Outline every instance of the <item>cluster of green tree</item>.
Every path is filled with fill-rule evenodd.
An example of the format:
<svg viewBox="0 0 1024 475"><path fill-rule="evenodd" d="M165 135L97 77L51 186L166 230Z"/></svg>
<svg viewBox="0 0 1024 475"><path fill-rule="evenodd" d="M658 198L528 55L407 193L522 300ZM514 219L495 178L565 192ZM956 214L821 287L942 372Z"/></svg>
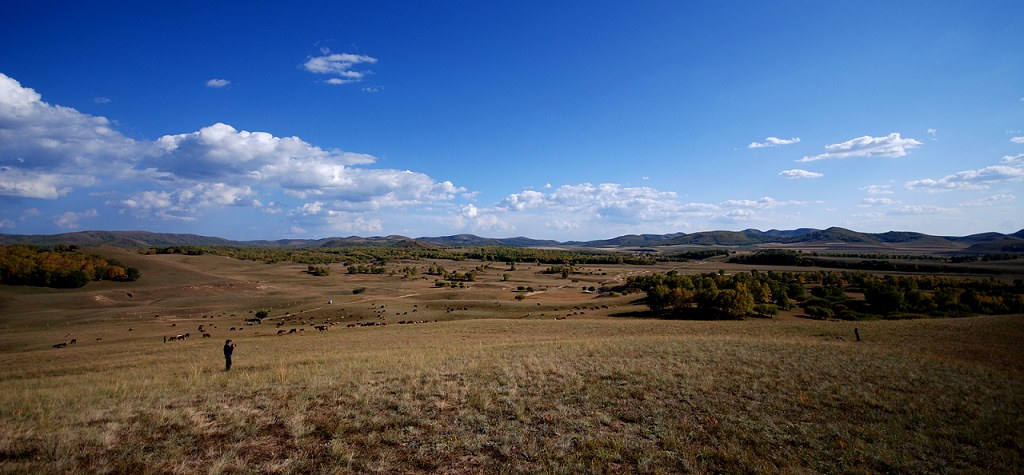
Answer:
<svg viewBox="0 0 1024 475"><path fill-rule="evenodd" d="M807 255L796 251L784 250L760 250L753 253L736 255L729 259L730 263L771 266L789 266L812 267L890 272L937 273L997 273L992 270L967 267L916 262L902 262L898 259L890 260L875 259L859 260L836 257L825 257L813 254Z"/></svg>
<svg viewBox="0 0 1024 475"><path fill-rule="evenodd" d="M330 274L330 269L328 266L309 264L307 267L307 273L316 276L326 276Z"/></svg>
<svg viewBox="0 0 1024 475"><path fill-rule="evenodd" d="M444 276L445 280L459 282L472 282L476 280L477 272L475 271L471 271L464 273L456 272L445 273Z"/></svg>
<svg viewBox="0 0 1024 475"><path fill-rule="evenodd" d="M431 275L438 276L444 275L447 273L446 269L442 266L438 265L437 263L433 263L433 264L429 266L426 272L427 275Z"/></svg>
<svg viewBox="0 0 1024 475"><path fill-rule="evenodd" d="M466 258L487 261L512 263L519 262L533 262L539 265L544 264L592 265L609 264L653 265L658 260L651 256L622 253L587 250L562 250L540 249L509 247L483 247L462 249L462 253Z"/></svg>
<svg viewBox="0 0 1024 475"><path fill-rule="evenodd" d="M927 254L910 254L872 253L850 253L828 252L819 252L815 251L808 254L813 257L824 257L847 258L861 259L906 260L947 261L946 257Z"/></svg>
<svg viewBox="0 0 1024 475"><path fill-rule="evenodd" d="M301 264L364 263L372 262L382 265L390 261L404 259L427 259L463 261L469 258L491 262L534 262L538 264L616 264L649 265L658 262L654 257L621 253L583 250L553 250L507 247L450 248L425 249L390 246L358 246L339 248L278 248L207 246L168 246L147 248L139 251L148 254L177 254L196 255L209 254L270 263L283 262L293 262Z"/></svg>
<svg viewBox="0 0 1024 475"><path fill-rule="evenodd" d="M627 279L627 288L647 292L646 303L653 311L677 314L693 313L703 317L733 318L753 313L770 316L780 308L802 307L806 314L818 318L838 318L852 320L875 318L902 318L920 316L960 316L976 314L1024 313L1024 280L1018 279L1011 283L995 280L974 280L949 278L930 275L884 276L859 272L824 271L800 273L752 271L733 275L714 274L680 275L675 273L634 276ZM863 294L864 298L851 298L850 293Z"/></svg>
<svg viewBox="0 0 1024 475"><path fill-rule="evenodd" d="M895 316L904 315L958 316L976 314L993 314L1024 313L1024 280L1018 279L1010 283L993 279L983 280L971 280L922 276L882 276L859 273L848 274L852 287L862 289L870 313Z"/></svg>
<svg viewBox="0 0 1024 475"><path fill-rule="evenodd" d="M540 272L543 274L560 274L562 278L568 278L571 274L576 272L578 270L572 265L561 265L559 266L551 266Z"/></svg>
<svg viewBox="0 0 1024 475"><path fill-rule="evenodd" d="M119 281L134 281L140 277L140 271L136 268L126 266L118 261L97 256L81 254L76 246L59 245L49 249L23 245L0 246L0 283L7 285L24 285L60 288L74 288L81 287L92 281L104 280Z"/></svg>
<svg viewBox="0 0 1024 475"><path fill-rule="evenodd" d="M982 261L980 262L998 261L1015 260L1020 258L1022 254L1014 253L995 253L993 254L985 254L980 256L976 255L958 255L949 257L947 261L954 263L971 262L975 262Z"/></svg>
<svg viewBox="0 0 1024 475"><path fill-rule="evenodd" d="M658 259L664 261L679 261L702 260L722 256L729 256L732 251L721 249L706 249L704 250L695 250L671 253L666 253L658 256Z"/></svg>
<svg viewBox="0 0 1024 475"><path fill-rule="evenodd" d="M347 274L383 274L386 272L386 268L382 266L368 265L349 265L347 268Z"/></svg>
<svg viewBox="0 0 1024 475"><path fill-rule="evenodd" d="M769 249L767 250L761 250L748 254L741 254L734 256L729 259L730 263L746 264L750 265L781 266L813 266L814 262L799 252L787 250L781 250Z"/></svg>
<svg viewBox="0 0 1024 475"><path fill-rule="evenodd" d="M790 308L794 299L801 299L807 294L804 285L798 274L749 272L730 275L710 273L691 275L682 275L670 270L668 274L648 274L628 277L626 285L627 289L647 292L646 303L652 311L711 318L736 318L753 313L757 305L760 314L771 314L778 308Z"/></svg>

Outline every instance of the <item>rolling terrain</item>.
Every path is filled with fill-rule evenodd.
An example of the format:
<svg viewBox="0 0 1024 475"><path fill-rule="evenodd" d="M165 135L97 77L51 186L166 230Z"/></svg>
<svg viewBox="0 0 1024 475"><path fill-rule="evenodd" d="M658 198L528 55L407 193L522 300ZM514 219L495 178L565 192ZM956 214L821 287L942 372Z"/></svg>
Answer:
<svg viewBox="0 0 1024 475"><path fill-rule="evenodd" d="M116 245L82 248L141 269L136 282L95 281L76 289L0 286L0 473L100 472L135 473L355 473L636 472L653 473L1016 472L1024 463L1024 329L1019 315L901 321L817 321L786 311L773 318L714 321L655 318L636 294L591 292L590 287L613 287L632 275L669 272L733 274L753 269L721 258L647 265L586 265L567 278L543 272L547 266L463 260L438 260L451 272L480 271L465 287L437 287L426 271L434 260L408 259L389 262L383 274L347 274L342 265L331 265L329 276L312 276L304 264L239 260L213 255L141 254ZM225 371L221 347L229 337L237 343L232 371ZM1007 279L1021 277L1019 263L1006 261ZM260 323L252 319L261 309L269 314ZM402 245L440 245L402 239Z"/></svg>
<svg viewBox="0 0 1024 475"><path fill-rule="evenodd" d="M485 238L468 234L438 237L409 238L404 236L362 237L356 236L315 239L285 239L269 241L233 241L221 238L186 234L171 234L140 231L88 231L49 235L22 235L0 234L0 244L29 244L47 246L62 244L85 246L107 245L129 249L144 247L179 246L209 246L315 248L361 246L395 246L477 247L482 246L626 249L646 248L665 249L697 247L741 247L745 248L782 247L793 249L862 252L916 252L978 254L1024 252L1024 229L1013 234L985 233L961 237L935 236L912 232L862 233L834 227L823 230L805 228L787 231L773 230L715 231L658 235L628 235L606 240L561 242L550 240L536 240L525 237L505 238Z"/></svg>

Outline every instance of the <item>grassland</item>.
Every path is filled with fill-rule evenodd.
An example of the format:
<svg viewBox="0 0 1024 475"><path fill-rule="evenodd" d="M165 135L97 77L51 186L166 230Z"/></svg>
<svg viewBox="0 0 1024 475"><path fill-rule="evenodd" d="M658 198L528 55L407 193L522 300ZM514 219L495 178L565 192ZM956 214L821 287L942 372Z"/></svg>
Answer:
<svg viewBox="0 0 1024 475"><path fill-rule="evenodd" d="M541 267L490 268L466 289L434 288L432 276L352 275L309 276L300 265L253 263L209 256L139 256L106 248L103 252L142 270L142 279L129 283L97 282L75 290L0 287L0 471L7 473L402 473L550 472L555 473L760 473L931 472L1016 473L1024 464L1024 332L1020 316L904 321L839 322L806 320L786 314L776 318L735 321L681 321L644 318L634 295L598 296L581 288L623 279L629 273L668 270L656 267L600 266L568 279L539 273ZM224 372L221 348L226 337L238 342L233 371ZM272 316L262 324L248 326L244 320L263 308ZM469 270L482 262L442 262L450 270ZM722 263L695 264L682 271L718 270ZM163 337L187 332L192 339L163 343ZM328 321L339 323L322 333L310 326ZM347 328L348 324L389 322L387 326ZM428 266L430 262L393 263L393 267ZM519 285L535 289L519 302ZM72 339L77 343L58 349L51 345ZM199 324L213 336L199 339ZM407 319L430 323L398 325ZM855 325L864 341L854 341Z"/></svg>

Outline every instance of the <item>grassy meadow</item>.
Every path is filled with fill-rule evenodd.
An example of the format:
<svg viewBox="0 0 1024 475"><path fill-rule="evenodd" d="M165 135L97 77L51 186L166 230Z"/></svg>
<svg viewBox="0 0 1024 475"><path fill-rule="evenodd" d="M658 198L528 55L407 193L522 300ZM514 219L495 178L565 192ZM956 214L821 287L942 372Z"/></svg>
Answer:
<svg viewBox="0 0 1024 475"><path fill-rule="evenodd" d="M1024 464L1024 333L1020 316L865 322L814 321L793 316L733 321L685 321L644 318L636 295L598 296L581 289L619 280L634 272L663 272L663 267L599 266L571 279L539 273L540 266L494 267L464 289L434 288L433 276L345 275L340 267L327 277L310 276L296 263L263 264L209 256L142 256L106 249L113 257L140 268L143 278L131 283L96 282L76 290L0 287L0 473L493 473L497 472L560 473L806 473L927 472L1016 473ZM231 372L224 371L221 348L228 337L238 343ZM243 321L258 309L268 309L271 318L255 326ZM717 271L719 264L702 263L680 271ZM447 268L472 268L481 262L442 262ZM188 332L189 340L164 342L162 338ZM311 325L336 322L324 333ZM518 286L534 288L520 301ZM394 264L426 267L430 261ZM202 339L199 324L212 336Z"/></svg>

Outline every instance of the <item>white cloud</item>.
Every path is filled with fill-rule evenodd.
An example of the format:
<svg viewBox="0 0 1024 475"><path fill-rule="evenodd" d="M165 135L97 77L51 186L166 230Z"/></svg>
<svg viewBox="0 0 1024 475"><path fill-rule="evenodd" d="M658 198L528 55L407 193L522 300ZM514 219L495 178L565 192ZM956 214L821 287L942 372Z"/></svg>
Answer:
<svg viewBox="0 0 1024 475"><path fill-rule="evenodd" d="M354 69L358 66L377 63L377 59L369 56L344 53L331 54L323 49L324 56L309 57L302 67L307 71L312 73L333 76L325 81L330 84L339 85L361 81L371 71L361 71Z"/></svg>
<svg viewBox="0 0 1024 475"><path fill-rule="evenodd" d="M1016 196L1008 193L1001 193L980 199L962 203L959 205L962 207L981 207L990 206L1002 202L1012 201L1016 200Z"/></svg>
<svg viewBox="0 0 1024 475"><path fill-rule="evenodd" d="M889 215L901 216L912 215L921 215L944 214L955 212L957 211L952 208L947 208L930 205L911 205L909 206L902 206L889 211Z"/></svg>
<svg viewBox="0 0 1024 475"><path fill-rule="evenodd" d="M28 198L54 199L66 194L76 187L90 186L96 182L95 176L110 174L112 170L131 169L134 164L149 152L149 147L126 137L114 130L106 118L87 115L70 108L50 105L41 100L41 96L32 89L23 87L16 80L0 73L0 194Z"/></svg>
<svg viewBox="0 0 1024 475"><path fill-rule="evenodd" d="M801 158L798 162L808 162L827 159L838 158L871 157L877 156L884 157L902 157L908 154L908 150L923 145L920 141L909 138L902 138L899 133L892 133L887 136L881 137L864 136L840 143L827 145L825 153Z"/></svg>
<svg viewBox="0 0 1024 475"><path fill-rule="evenodd" d="M93 100L95 104L99 105L108 104L112 101L108 98L104 97L95 97Z"/></svg>
<svg viewBox="0 0 1024 475"><path fill-rule="evenodd" d="M75 183L77 177L31 170L20 170L7 167L0 167L0 195L27 198L48 199L52 200L67 194L71 191L70 184Z"/></svg>
<svg viewBox="0 0 1024 475"><path fill-rule="evenodd" d="M790 200L780 201L767 196L754 200L729 200L722 202L720 206L724 208L741 207L763 209L770 209L788 206L799 206L806 205L810 203L821 203L820 201L810 202L804 201Z"/></svg>
<svg viewBox="0 0 1024 475"><path fill-rule="evenodd" d="M900 204L900 201L887 198L866 198L861 201L860 206L886 206L891 205Z"/></svg>
<svg viewBox="0 0 1024 475"><path fill-rule="evenodd" d="M222 88L226 87L231 84L231 80L221 79L211 79L205 82L208 88Z"/></svg>
<svg viewBox="0 0 1024 475"><path fill-rule="evenodd" d="M891 189L891 185L868 185L859 189L866 191L869 195L882 195L895 194Z"/></svg>
<svg viewBox="0 0 1024 475"><path fill-rule="evenodd" d="M904 184L908 190L939 191L945 191L957 189L984 189L993 184L1008 182L1015 182L1024 179L1024 168L997 165L974 170L966 170L937 179L924 179L908 181Z"/></svg>
<svg viewBox="0 0 1024 475"><path fill-rule="evenodd" d="M175 135L165 135L156 141L164 155L157 162L158 170L185 177L194 178L243 175L258 179L277 176L290 172L307 173L314 170L293 170L297 164L317 165L321 173L335 173L346 165L373 163L376 159L369 155L346 152L339 150L324 150L295 137L277 137L265 132L238 131L229 125L220 122L191 133Z"/></svg>
<svg viewBox="0 0 1024 475"><path fill-rule="evenodd" d="M789 179L804 179L819 178L825 175L821 173L815 172L799 169L791 169L789 170L785 170L779 173L779 176Z"/></svg>
<svg viewBox="0 0 1024 475"><path fill-rule="evenodd" d="M931 136L932 140L937 140L937 129L933 128L929 128L928 130L927 128L927 133Z"/></svg>
<svg viewBox="0 0 1024 475"><path fill-rule="evenodd" d="M802 140L798 137L787 139L782 139L775 137L767 137L764 142L752 142L747 147L748 149L765 148L773 147L798 143Z"/></svg>
<svg viewBox="0 0 1024 475"><path fill-rule="evenodd" d="M15 227L16 225L14 221L3 219L4 220L0 220L0 229L11 229Z"/></svg>
<svg viewBox="0 0 1024 475"><path fill-rule="evenodd" d="M706 210L680 203L675 192L663 192L647 187L628 187L611 183L598 184L583 183L576 185L565 185L546 191L527 190L508 195L489 211L502 214L510 218L516 216L528 225L534 225L542 219L549 227L572 223L582 226L622 225L644 223L663 225L667 223L681 223L683 218Z"/></svg>
<svg viewBox="0 0 1024 475"><path fill-rule="evenodd" d="M1017 136L1011 138L1010 141L1017 144L1024 144L1024 136Z"/></svg>
<svg viewBox="0 0 1024 475"><path fill-rule="evenodd" d="M1014 155L1007 155L1002 158L1002 163L1015 164L1020 163L1024 163L1024 153Z"/></svg>
<svg viewBox="0 0 1024 475"><path fill-rule="evenodd" d="M117 208L123 213L128 213L140 217L155 217L161 219L190 221L205 208L225 206L250 206L254 204L252 197L256 193L247 186L240 187L232 186L222 183L196 183L190 187L168 191L149 190L136 192L125 198L106 203Z"/></svg>
<svg viewBox="0 0 1024 475"><path fill-rule="evenodd" d="M636 232L636 226L641 225L650 232L675 232L693 228L688 220L695 219L733 224L743 222L760 222L772 217L777 217L780 209L822 202L786 201L771 198L727 200L719 204L681 201L676 193L657 190L649 187L630 187L612 183L596 185L584 183L576 185L565 185L545 191L527 190L509 195L491 208L479 209L479 216L495 215L511 225L534 229L542 221L548 229L559 231L557 239L566 239L565 235L582 230L600 229L602 235L611 236Z"/></svg>
<svg viewBox="0 0 1024 475"><path fill-rule="evenodd" d="M79 213L71 212L66 212L54 218L53 222L59 227L65 229L75 229L79 228L79 221L82 219L98 217L98 213L95 209L91 209Z"/></svg>

